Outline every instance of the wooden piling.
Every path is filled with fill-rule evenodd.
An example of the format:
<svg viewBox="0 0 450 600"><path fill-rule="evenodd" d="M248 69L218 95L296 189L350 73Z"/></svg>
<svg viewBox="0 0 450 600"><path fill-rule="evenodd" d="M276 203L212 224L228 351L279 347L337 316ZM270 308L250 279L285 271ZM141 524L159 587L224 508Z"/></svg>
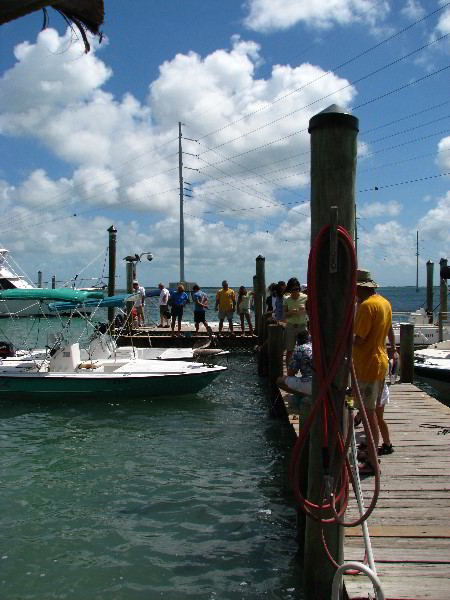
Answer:
<svg viewBox="0 0 450 600"><path fill-rule="evenodd" d="M403 383L414 383L414 324L405 323L400 325L400 381Z"/></svg>
<svg viewBox="0 0 450 600"><path fill-rule="evenodd" d="M433 279L434 263L430 260L426 263L427 273L427 312L429 319L429 323L432 324L433 322Z"/></svg>
<svg viewBox="0 0 450 600"><path fill-rule="evenodd" d="M354 239L355 187L358 119L334 105L311 118L309 125L311 137L311 244L323 226L330 224L332 207L337 207L337 225L343 226ZM325 249L322 254L323 264L318 265L318 309L323 342L323 352L329 364L334 350L345 312L345 294L351 274L350 265L346 264L345 252L339 244L333 259L337 269L330 268L330 254ZM305 536L304 565L304 591L306 600L329 600L335 570L325 554L320 524L307 518ZM318 505L321 501L321 493L324 474L322 458L322 421L316 418L310 432L308 483L308 500ZM328 549L336 562L342 562L343 552L343 530L337 525L325 526L324 532ZM343 381L344 365L342 361L335 378L332 395L336 396L336 389L348 385ZM317 398L318 390L316 378L313 373L313 399Z"/></svg>
<svg viewBox="0 0 450 600"><path fill-rule="evenodd" d="M440 302L439 325L439 341L443 341L443 324L444 320L448 322L448 292L447 277L445 276L447 272L447 259L441 258L440 261Z"/></svg>
<svg viewBox="0 0 450 600"><path fill-rule="evenodd" d="M127 292L131 294L133 291L133 281L134 277L133 268L133 262L126 262L126 272ZM131 334L133 325L132 312L133 306L133 302L126 302L126 330L129 336Z"/></svg>
<svg viewBox="0 0 450 600"><path fill-rule="evenodd" d="M284 327L279 324L272 324L268 326L268 369L269 375L270 395L273 400L280 394L276 384L277 378L283 375L283 370L284 366L283 362L284 344Z"/></svg>
<svg viewBox="0 0 450 600"><path fill-rule="evenodd" d="M108 230L109 236L109 249L108 253L109 261L108 286L108 296L113 296L115 292L116 264L116 238L117 230L113 224ZM115 311L114 307L108 307L108 322L111 332L114 332L114 325Z"/></svg>

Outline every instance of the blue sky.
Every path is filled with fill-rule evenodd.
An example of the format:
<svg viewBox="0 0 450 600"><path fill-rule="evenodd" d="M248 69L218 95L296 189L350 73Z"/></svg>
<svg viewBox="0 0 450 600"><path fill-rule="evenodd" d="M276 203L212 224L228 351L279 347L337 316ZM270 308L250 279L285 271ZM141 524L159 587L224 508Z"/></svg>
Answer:
<svg viewBox="0 0 450 600"><path fill-rule="evenodd" d="M139 279L147 286L179 279L178 121L184 124L183 141L184 178L193 186L185 205L185 279L214 286L226 277L232 285L251 284L257 255L265 255L267 281L296 277L305 282L310 239L308 119L334 102L353 112L360 120L356 190L359 264L370 269L381 285L414 285L416 276L416 234L419 230L419 283L425 284L425 262L434 261L436 285L439 258L448 258L450 243L450 97L449 93L450 3L438 0L279 0L161 2L135 1L131 5L105 0L104 40L100 45L94 39L89 55L58 14L49 9L50 27L41 33L42 13L36 13L0 27L0 241L33 281L40 268L45 278L96 277L104 271L108 227L114 223L118 230L118 257L151 250L154 261L140 265ZM118 274L123 275L124 263L118 260Z"/></svg>

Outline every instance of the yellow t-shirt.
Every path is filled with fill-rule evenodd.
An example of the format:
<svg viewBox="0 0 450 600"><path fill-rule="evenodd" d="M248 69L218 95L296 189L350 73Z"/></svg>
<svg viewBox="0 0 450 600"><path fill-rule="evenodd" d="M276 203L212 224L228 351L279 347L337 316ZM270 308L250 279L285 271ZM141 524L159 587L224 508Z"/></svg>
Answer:
<svg viewBox="0 0 450 600"><path fill-rule="evenodd" d="M219 304L219 311L224 312L228 312L232 311L236 300L235 291L229 288L226 290L222 289L217 292L216 296L216 300Z"/></svg>
<svg viewBox="0 0 450 600"><path fill-rule="evenodd" d="M287 307L287 310L290 311L294 309L304 308L307 299L307 295L300 293L299 298L295 300L290 296L284 298L284 307ZM306 329L307 319L305 311L300 312L285 319L287 324L296 325L303 325Z"/></svg>
<svg viewBox="0 0 450 600"><path fill-rule="evenodd" d="M392 309L390 303L380 295L374 294L361 303L356 314L354 328L354 333L365 341L359 346L353 346L353 360L357 379L366 382L372 382L384 379L388 366L388 357L385 348L385 340L392 322Z"/></svg>

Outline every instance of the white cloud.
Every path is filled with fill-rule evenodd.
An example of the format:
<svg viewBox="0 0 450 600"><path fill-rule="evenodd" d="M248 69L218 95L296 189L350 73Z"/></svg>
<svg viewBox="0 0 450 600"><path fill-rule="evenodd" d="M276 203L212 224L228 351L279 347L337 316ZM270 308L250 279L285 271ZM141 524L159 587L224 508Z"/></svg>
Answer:
<svg viewBox="0 0 450 600"><path fill-rule="evenodd" d="M382 203L380 202L367 203L363 205L360 211L365 218L382 217L391 218L399 215L403 208L401 204L395 201L391 201Z"/></svg>
<svg viewBox="0 0 450 600"><path fill-rule="evenodd" d="M261 32L266 32L287 29L301 22L313 27L328 28L335 24L343 25L358 21L363 21L369 24L374 25L385 18L389 12L389 5L387 1L375 4L370 0L313 0L255 0L248 0L246 4L248 8L248 15L245 20L246 27Z"/></svg>
<svg viewBox="0 0 450 600"><path fill-rule="evenodd" d="M448 246L450 243L450 229L447 227L443 227L442 224L448 222L448 216L450 213L450 191L447 191L446 195L438 199L436 206L428 211L418 222L418 230L420 231L421 237L426 238L436 243L441 242L447 244L447 255L449 250Z"/></svg>
<svg viewBox="0 0 450 600"><path fill-rule="evenodd" d="M444 173L450 171L450 136L448 136L442 139L441 139L438 145L438 149L439 153L436 158L436 163Z"/></svg>
<svg viewBox="0 0 450 600"><path fill-rule="evenodd" d="M445 35L450 33L450 7L445 8L440 15L436 28L437 36ZM447 3L442 0L440 2L441 6Z"/></svg>
<svg viewBox="0 0 450 600"><path fill-rule="evenodd" d="M413 21L419 20L425 16L426 12L418 0L406 0L405 4L401 11L404 16L410 20Z"/></svg>

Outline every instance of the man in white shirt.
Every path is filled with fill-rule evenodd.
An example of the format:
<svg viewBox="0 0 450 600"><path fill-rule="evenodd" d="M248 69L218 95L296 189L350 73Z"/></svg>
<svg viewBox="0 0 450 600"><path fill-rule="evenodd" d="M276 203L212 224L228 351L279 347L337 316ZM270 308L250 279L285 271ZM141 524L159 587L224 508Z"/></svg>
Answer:
<svg viewBox="0 0 450 600"><path fill-rule="evenodd" d="M134 307L136 308L138 327L144 326L145 322L144 314L145 294L145 288L139 285L139 281L133 281L133 289L135 293L139 293L139 297L134 302Z"/></svg>
<svg viewBox="0 0 450 600"><path fill-rule="evenodd" d="M160 317L160 323L159 327L164 328L169 328L169 316L168 303L170 295L169 290L165 288L164 284L160 282L159 286L160 293L159 301Z"/></svg>

